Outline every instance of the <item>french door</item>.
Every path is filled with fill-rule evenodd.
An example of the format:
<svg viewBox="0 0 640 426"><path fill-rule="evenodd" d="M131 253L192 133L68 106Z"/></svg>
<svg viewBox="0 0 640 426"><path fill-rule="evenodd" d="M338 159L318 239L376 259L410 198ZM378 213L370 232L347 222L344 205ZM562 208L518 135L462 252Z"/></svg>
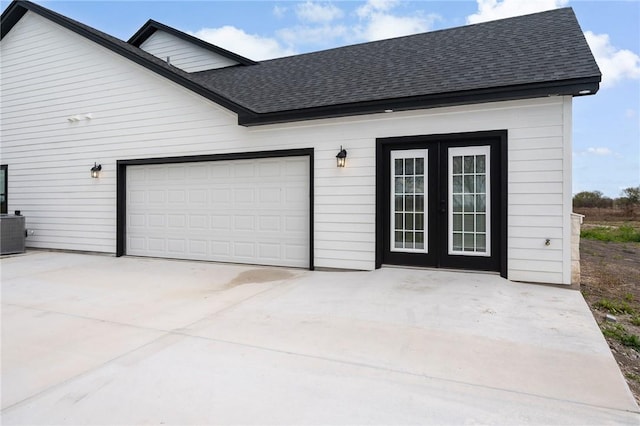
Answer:
<svg viewBox="0 0 640 426"><path fill-rule="evenodd" d="M502 270L505 205L502 198L502 154L501 137L465 138L418 138L396 138L383 140L379 148L382 170L378 191L378 212L382 220L378 235L381 263L401 265L458 268L497 271Z"/></svg>

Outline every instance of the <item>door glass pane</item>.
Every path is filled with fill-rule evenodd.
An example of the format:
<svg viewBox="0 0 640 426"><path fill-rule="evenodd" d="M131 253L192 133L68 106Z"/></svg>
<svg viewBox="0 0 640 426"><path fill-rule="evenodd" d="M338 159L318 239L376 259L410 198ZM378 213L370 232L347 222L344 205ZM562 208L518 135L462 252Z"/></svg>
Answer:
<svg viewBox="0 0 640 426"><path fill-rule="evenodd" d="M407 195L409 196L405 196L405 211L414 211L414 196L412 195Z"/></svg>
<svg viewBox="0 0 640 426"><path fill-rule="evenodd" d="M468 193L467 194L476 192L475 191L475 180L473 175L465 175L464 178L464 193Z"/></svg>
<svg viewBox="0 0 640 426"><path fill-rule="evenodd" d="M489 162L490 146L471 146L469 147L449 148L448 152L449 192L449 254L489 256L489 240L490 236L489 229L490 220L489 203Z"/></svg>
<svg viewBox="0 0 640 426"><path fill-rule="evenodd" d="M410 194L412 194L414 191L414 178L412 177L406 177L405 180L405 193Z"/></svg>
<svg viewBox="0 0 640 426"><path fill-rule="evenodd" d="M474 230L474 222L475 222L473 214L465 214L464 217L464 231L467 232L473 232Z"/></svg>
<svg viewBox="0 0 640 426"><path fill-rule="evenodd" d="M395 192L398 194L402 194L404 191L404 179L400 177L401 178L395 178Z"/></svg>
<svg viewBox="0 0 640 426"><path fill-rule="evenodd" d="M454 233L453 236L453 248L455 251L459 251L462 250L462 234L460 233Z"/></svg>
<svg viewBox="0 0 640 426"><path fill-rule="evenodd" d="M405 159L405 175L414 175L414 159L412 158L408 159Z"/></svg>
<svg viewBox="0 0 640 426"><path fill-rule="evenodd" d="M395 216L395 228L396 230L403 229L403 214L401 213L396 213Z"/></svg>
<svg viewBox="0 0 640 426"><path fill-rule="evenodd" d="M454 157L453 160L453 172L455 174L453 175L462 173L462 157Z"/></svg>
<svg viewBox="0 0 640 426"><path fill-rule="evenodd" d="M413 237L414 233L412 232L406 232L404 233L405 241L405 249L413 249L414 247Z"/></svg>
<svg viewBox="0 0 640 426"><path fill-rule="evenodd" d="M403 175L403 160L401 159L396 159L394 164L395 166L395 171L394 175L396 176L400 176Z"/></svg>
<svg viewBox="0 0 640 426"><path fill-rule="evenodd" d="M464 251L474 251L475 246L474 241L474 234L472 233L464 233L463 243L464 247Z"/></svg>
<svg viewBox="0 0 640 426"><path fill-rule="evenodd" d="M458 193L458 194L463 192L463 184L462 186L463 177L461 176L453 176L453 193Z"/></svg>
<svg viewBox="0 0 640 426"><path fill-rule="evenodd" d="M392 178L391 213L392 228L390 249L394 251L427 253L426 239L427 219L425 212L425 198L427 194L427 150L403 150L391 151L391 174Z"/></svg>
<svg viewBox="0 0 640 426"><path fill-rule="evenodd" d="M462 225L462 214L454 214L453 217L453 231L456 232L460 232L463 230Z"/></svg>
<svg viewBox="0 0 640 426"><path fill-rule="evenodd" d="M414 229L414 225L413 214L407 213L405 215L405 221L404 228L408 230L412 230Z"/></svg>
<svg viewBox="0 0 640 426"><path fill-rule="evenodd" d="M483 234L476 234L476 250L480 251L484 251L486 248L486 236Z"/></svg>
<svg viewBox="0 0 640 426"><path fill-rule="evenodd" d="M474 173L474 162L475 158L472 156L465 156L464 159L464 172L465 174L470 173L470 174Z"/></svg>
<svg viewBox="0 0 640 426"><path fill-rule="evenodd" d="M403 204L404 200L402 196L395 195L395 207L396 211L402 211L403 209Z"/></svg>
<svg viewBox="0 0 640 426"><path fill-rule="evenodd" d="M474 196L472 195L466 195L465 193L464 198L464 211L467 212L473 212L474 210Z"/></svg>
<svg viewBox="0 0 640 426"><path fill-rule="evenodd" d="M486 210L486 196L482 194L483 195L476 195L476 211L481 212L485 212Z"/></svg>
<svg viewBox="0 0 640 426"><path fill-rule="evenodd" d="M462 195L453 195L453 211L456 212L462 212Z"/></svg>
<svg viewBox="0 0 640 426"><path fill-rule="evenodd" d="M415 179L415 193L424 193L424 177L420 176L417 176Z"/></svg>

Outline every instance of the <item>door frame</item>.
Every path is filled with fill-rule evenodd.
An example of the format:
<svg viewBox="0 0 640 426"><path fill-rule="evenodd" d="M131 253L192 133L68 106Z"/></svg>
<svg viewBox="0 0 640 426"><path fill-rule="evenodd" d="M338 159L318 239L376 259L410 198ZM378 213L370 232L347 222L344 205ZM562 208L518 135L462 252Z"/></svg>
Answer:
<svg viewBox="0 0 640 426"><path fill-rule="evenodd" d="M294 149L267 151L231 153L204 155L135 159L116 161L117 188L116 205L116 257L126 255L126 242L127 170L127 166L205 162L270 158L293 157L308 157L309 167L309 270L314 270L314 155L314 148L303 148L301 149Z"/></svg>
<svg viewBox="0 0 640 426"><path fill-rule="evenodd" d="M8 165L3 163L0 167L0 173L4 174L3 186L0 190L4 196L4 201L1 202L0 213L3 214L8 214L8 182L9 178L8 173Z"/></svg>
<svg viewBox="0 0 640 426"><path fill-rule="evenodd" d="M376 245L375 268L381 268L383 264L384 240L384 235L389 230L384 227L386 211L389 207L385 202L385 191L389 189L389 185L385 183L385 177L383 171L385 167L384 149L391 149L395 146L402 147L403 145L420 144L428 145L434 143L459 143L463 146L466 141L472 145L479 145L484 141L497 142L500 163L499 174L499 210L493 213L499 217L496 235L499 241L498 258L500 276L507 278L507 241L508 219L507 209L508 203L508 148L507 144L508 138L508 130L500 130L439 134L376 138Z"/></svg>

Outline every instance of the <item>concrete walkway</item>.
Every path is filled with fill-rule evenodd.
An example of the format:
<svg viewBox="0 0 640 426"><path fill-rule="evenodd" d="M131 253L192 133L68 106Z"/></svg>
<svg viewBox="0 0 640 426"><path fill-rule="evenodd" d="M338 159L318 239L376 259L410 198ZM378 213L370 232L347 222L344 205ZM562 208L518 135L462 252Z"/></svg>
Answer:
<svg viewBox="0 0 640 426"><path fill-rule="evenodd" d="M640 424L639 410L581 294L572 290L511 282L489 274L386 268L373 272L324 272L164 260L35 251L2 259L2 424L572 424Z"/></svg>

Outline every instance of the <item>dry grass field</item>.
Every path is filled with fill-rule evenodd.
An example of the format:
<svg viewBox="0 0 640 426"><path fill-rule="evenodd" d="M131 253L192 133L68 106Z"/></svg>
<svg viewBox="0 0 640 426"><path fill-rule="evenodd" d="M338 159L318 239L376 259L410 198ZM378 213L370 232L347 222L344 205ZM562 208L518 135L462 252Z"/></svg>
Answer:
<svg viewBox="0 0 640 426"><path fill-rule="evenodd" d="M578 213L585 215L581 236L581 290L595 317L636 399L640 404L640 215L637 211L627 212L611 209L576 209Z"/></svg>

